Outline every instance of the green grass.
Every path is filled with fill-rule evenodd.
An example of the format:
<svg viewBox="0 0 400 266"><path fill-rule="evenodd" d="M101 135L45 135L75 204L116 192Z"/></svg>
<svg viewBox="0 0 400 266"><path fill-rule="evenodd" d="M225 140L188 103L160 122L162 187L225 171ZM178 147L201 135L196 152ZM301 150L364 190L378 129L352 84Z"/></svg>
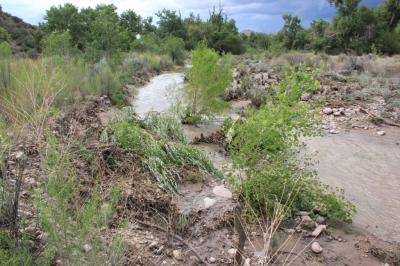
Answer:
<svg viewBox="0 0 400 266"><path fill-rule="evenodd" d="M132 152L141 156L143 166L154 180L155 180L159 187L169 192L176 193L178 183L185 179L180 170L181 167L193 167L203 174L220 175L206 155L196 148L186 143L183 134L183 129L176 117L168 115L151 115L142 122L144 128L141 127L140 122L126 116L126 114L117 119L112 123L111 128L113 132L113 139L127 151Z"/></svg>

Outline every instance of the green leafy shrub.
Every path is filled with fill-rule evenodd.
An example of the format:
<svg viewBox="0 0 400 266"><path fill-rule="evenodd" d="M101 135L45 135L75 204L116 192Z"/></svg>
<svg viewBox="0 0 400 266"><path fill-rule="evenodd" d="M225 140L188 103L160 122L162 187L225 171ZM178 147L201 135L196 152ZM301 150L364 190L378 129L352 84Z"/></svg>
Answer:
<svg viewBox="0 0 400 266"><path fill-rule="evenodd" d="M201 43L192 53L192 67L188 74L188 81L185 87L185 93L188 103L188 108L186 114L187 117L196 117L213 113L222 109L228 105L223 99L225 90L232 80L231 65L231 59L227 57L220 59L218 55L214 50L207 48L206 43Z"/></svg>
<svg viewBox="0 0 400 266"><path fill-rule="evenodd" d="M62 55L64 56L73 54L73 49L71 36L69 32L65 32L61 33L57 32L54 32L44 37L41 42L43 49L44 54L49 55Z"/></svg>
<svg viewBox="0 0 400 266"><path fill-rule="evenodd" d="M305 155L300 156L303 145L300 139L317 133L315 125L316 117L313 104L300 101L302 94L306 92L311 92L320 86L313 78L313 73L300 65L287 70L281 83L274 87L274 94L267 99L267 103L240 124L231 126L234 130L233 139L230 145L230 152L234 161L235 167L245 173L245 178L239 180L233 176L229 179L250 204L253 209L260 214L273 215L277 206L284 208L288 217L298 211L309 211L313 208L317 208L330 218L350 222L354 208L352 204L345 200L342 196L338 196L320 183L316 177L314 171L309 169L312 165L310 159Z"/></svg>

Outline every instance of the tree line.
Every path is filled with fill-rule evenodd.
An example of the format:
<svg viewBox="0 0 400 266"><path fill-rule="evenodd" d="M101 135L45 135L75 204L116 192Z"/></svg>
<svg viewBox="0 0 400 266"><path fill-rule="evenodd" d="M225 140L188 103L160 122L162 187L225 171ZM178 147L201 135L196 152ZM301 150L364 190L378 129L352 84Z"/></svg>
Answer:
<svg viewBox="0 0 400 266"><path fill-rule="evenodd" d="M132 50L147 51L163 54L169 54L174 61L182 62L185 50L192 50L200 41L205 41L209 47L220 53L242 54L246 51L268 51L282 53L291 50L307 50L332 54L350 52L359 54L366 53L373 53L392 54L400 52L400 0L386 0L376 8L372 8L360 5L361 0L328 0L331 4L336 6L337 14L331 22L321 19L313 21L308 29L304 28L299 17L287 14L283 16L284 24L279 32L271 34L253 32L249 34L239 33L235 20L228 18L221 7L210 10L208 18L204 20L193 13L183 18L179 11L163 9L155 14L156 18L150 17L143 17L132 10L127 10L118 15L115 5L99 5L94 8L89 7L80 9L70 3L52 7L46 11L44 22L40 24L34 38L38 49L51 54L84 53L85 58L91 61L95 61L105 56L115 55L119 53ZM0 41L10 41L9 33L0 27Z"/></svg>
<svg viewBox="0 0 400 266"><path fill-rule="evenodd" d="M400 52L400 0L385 0L382 4L375 8L360 5L361 0L331 0L330 3L336 6L337 10L337 15L333 18L331 22L321 19L313 21L308 29L304 28L299 17L291 15L283 15L284 25L280 31L275 34L253 33L243 36L249 49L282 51L291 50L309 50L317 52L325 52L329 54L336 54L344 52L348 53L350 52L358 54L367 53L373 53L392 54Z"/></svg>

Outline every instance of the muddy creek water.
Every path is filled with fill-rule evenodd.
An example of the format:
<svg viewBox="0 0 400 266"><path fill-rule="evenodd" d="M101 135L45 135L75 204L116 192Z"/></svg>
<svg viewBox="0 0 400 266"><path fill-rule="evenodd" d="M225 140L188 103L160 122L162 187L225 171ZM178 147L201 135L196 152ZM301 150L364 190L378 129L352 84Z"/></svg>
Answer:
<svg viewBox="0 0 400 266"><path fill-rule="evenodd" d="M357 207L357 212L354 217L354 224L366 230L384 240L400 242L400 130L395 128L387 130L387 136L378 136L370 132L353 131L336 135L319 137L306 141L310 151L318 151L316 158L319 162L316 166L318 174L322 181L334 187L344 189L346 197ZM145 86L135 89L132 104L137 114L142 118L150 111L166 112L176 100L182 98L184 77L183 73L165 73L154 78ZM249 102L243 101L233 102L230 111L223 116L218 117L204 125L184 127L185 134L189 140L201 134L207 135L219 129L224 117L228 116L235 117L240 109ZM231 162L219 146L210 144L197 145L206 152L213 161L217 168L221 169Z"/></svg>

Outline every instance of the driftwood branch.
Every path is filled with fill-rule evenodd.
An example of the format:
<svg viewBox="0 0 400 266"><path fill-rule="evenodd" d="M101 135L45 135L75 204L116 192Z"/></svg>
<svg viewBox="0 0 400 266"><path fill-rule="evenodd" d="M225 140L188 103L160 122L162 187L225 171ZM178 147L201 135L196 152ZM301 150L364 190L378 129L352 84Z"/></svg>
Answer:
<svg viewBox="0 0 400 266"><path fill-rule="evenodd" d="M385 124L393 126L400 127L400 124L396 123L392 121L376 115L360 107L360 111L368 115L373 118L378 120Z"/></svg>
<svg viewBox="0 0 400 266"><path fill-rule="evenodd" d="M176 239L189 248L192 253L196 256L203 265L209 266L209 265L200 255L196 250L196 249L183 239L179 236L170 232L166 229L154 224L143 221L135 220L138 224L148 227L152 227L164 232Z"/></svg>

